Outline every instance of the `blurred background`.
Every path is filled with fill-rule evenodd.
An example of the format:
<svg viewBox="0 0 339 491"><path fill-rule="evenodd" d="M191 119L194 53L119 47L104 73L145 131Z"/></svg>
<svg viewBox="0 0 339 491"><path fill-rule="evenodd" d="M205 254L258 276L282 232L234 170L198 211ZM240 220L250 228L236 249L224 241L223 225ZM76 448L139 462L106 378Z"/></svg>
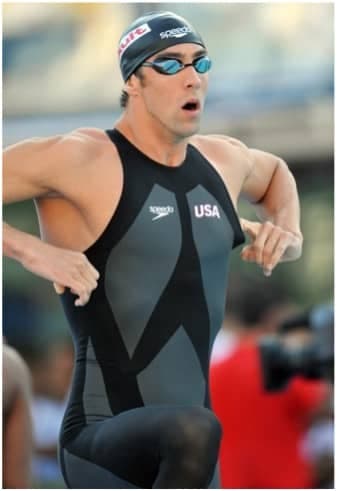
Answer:
<svg viewBox="0 0 339 491"><path fill-rule="evenodd" d="M297 309L302 309L333 300L334 182L334 5L329 3L260 3L256 4L218 3L172 3L11 3L3 4L3 145L7 146L25 138L63 133L77 127L92 126L111 128L120 112L119 99L122 83L117 60L117 45L120 34L134 18L149 11L170 10L189 19L205 39L213 64L208 97L201 132L226 134L242 140L246 145L275 153L287 161L297 181L301 199L302 225L305 240L303 257L297 262L278 266L268 284L277 285L287 291ZM73 353L65 319L54 291L49 283L26 272L13 261L4 259L3 323L6 340L22 354L32 372L35 403L33 417L41 423L35 437L37 451L34 463L35 487L61 487L60 476L55 460L56 439L71 373ZM3 214L5 220L23 230L38 234L38 226L32 202L4 206ZM262 273L255 265L241 263L237 249L231 262L231 273L246 271L246 275L256 277ZM239 209L241 215L250 219L254 217L248 206L242 202ZM43 423L54 420L54 427Z"/></svg>

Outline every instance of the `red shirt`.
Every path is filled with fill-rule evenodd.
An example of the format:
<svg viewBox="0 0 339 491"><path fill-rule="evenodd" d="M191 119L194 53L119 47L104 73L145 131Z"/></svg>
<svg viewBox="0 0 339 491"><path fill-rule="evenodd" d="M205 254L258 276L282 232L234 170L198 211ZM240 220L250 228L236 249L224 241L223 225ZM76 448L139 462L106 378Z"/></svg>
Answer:
<svg viewBox="0 0 339 491"><path fill-rule="evenodd" d="M277 392L266 392L263 386L258 348L253 341L237 345L230 355L211 363L210 374L210 385L212 406L223 428L223 435L220 452L220 462L221 482L223 488L312 488L312 467L301 454L300 448L301 442L309 423L311 414L325 398L327 394L327 386L324 382L306 380L300 377L295 377L284 390Z"/></svg>

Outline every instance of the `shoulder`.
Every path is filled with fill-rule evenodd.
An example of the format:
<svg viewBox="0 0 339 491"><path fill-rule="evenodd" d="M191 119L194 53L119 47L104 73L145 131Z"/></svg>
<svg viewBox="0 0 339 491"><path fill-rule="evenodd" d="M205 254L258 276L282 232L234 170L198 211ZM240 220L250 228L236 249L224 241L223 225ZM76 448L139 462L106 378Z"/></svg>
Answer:
<svg viewBox="0 0 339 491"><path fill-rule="evenodd" d="M115 147L104 130L93 128L77 128L67 133L48 138L34 138L29 141L31 145L35 148L37 154L44 157L45 164L51 167L56 166L59 170L64 169L68 171L72 169L77 170L82 167L93 164L109 155L110 161L118 159L118 153Z"/></svg>
<svg viewBox="0 0 339 491"><path fill-rule="evenodd" d="M190 143L198 149L202 154L215 168L219 173L228 187L234 201L236 201L242 188L243 184L253 170L254 161L252 151L242 142L235 138L224 135L196 135L190 139Z"/></svg>
<svg viewBox="0 0 339 491"><path fill-rule="evenodd" d="M226 135L214 134L204 135L198 134L191 137L190 142L193 145L198 147L209 148L221 151L239 152L244 154L248 153L249 149L244 143L237 139Z"/></svg>
<svg viewBox="0 0 339 491"><path fill-rule="evenodd" d="M64 134L59 134L46 137L34 137L22 140L9 146L4 149L4 157L11 156L15 157L17 154L19 158L24 154L26 159L32 159L36 161L45 162L48 166L54 159L61 165L64 156L68 161L70 157L75 156L78 158L84 158L87 156L92 156L100 152L108 142L108 135L102 130L91 128L79 128Z"/></svg>
<svg viewBox="0 0 339 491"><path fill-rule="evenodd" d="M60 136L55 143L54 150L61 153L67 158L67 156L73 157L73 156L80 160L81 162L91 160L100 157L107 149L112 147L115 148L110 142L104 130L93 128L79 128Z"/></svg>
<svg viewBox="0 0 339 491"><path fill-rule="evenodd" d="M241 141L232 137L224 135L213 134L211 135L196 135L191 138L190 143L198 149L207 159L217 163L222 166L226 165L229 166L237 165L238 170L239 172L240 168L244 169L245 173L250 171L252 163L252 158L250 149Z"/></svg>

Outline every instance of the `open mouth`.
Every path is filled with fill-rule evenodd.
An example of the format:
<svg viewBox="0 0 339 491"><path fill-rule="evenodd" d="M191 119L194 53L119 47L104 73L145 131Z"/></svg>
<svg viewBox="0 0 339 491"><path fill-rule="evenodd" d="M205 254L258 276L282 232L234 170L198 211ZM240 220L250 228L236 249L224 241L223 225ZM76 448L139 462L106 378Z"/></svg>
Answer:
<svg viewBox="0 0 339 491"><path fill-rule="evenodd" d="M199 101L190 101L183 105L182 108L184 110L193 112L198 110L200 109L200 105Z"/></svg>

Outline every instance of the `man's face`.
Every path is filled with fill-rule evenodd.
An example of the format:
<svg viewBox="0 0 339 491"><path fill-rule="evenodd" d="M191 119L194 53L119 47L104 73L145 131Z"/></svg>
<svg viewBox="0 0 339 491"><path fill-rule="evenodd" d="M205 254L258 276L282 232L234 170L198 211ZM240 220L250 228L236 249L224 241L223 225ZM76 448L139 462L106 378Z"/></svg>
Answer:
<svg viewBox="0 0 339 491"><path fill-rule="evenodd" d="M208 81L208 73L198 73L193 66L186 67L176 74L170 75L159 73L151 67L141 67L140 92L146 111L154 121L164 127L179 138L186 138L198 132L200 124L200 118L203 110ZM186 65L207 54L204 48L192 43L193 44L179 44L166 49L149 58L147 62L169 59L176 59Z"/></svg>

